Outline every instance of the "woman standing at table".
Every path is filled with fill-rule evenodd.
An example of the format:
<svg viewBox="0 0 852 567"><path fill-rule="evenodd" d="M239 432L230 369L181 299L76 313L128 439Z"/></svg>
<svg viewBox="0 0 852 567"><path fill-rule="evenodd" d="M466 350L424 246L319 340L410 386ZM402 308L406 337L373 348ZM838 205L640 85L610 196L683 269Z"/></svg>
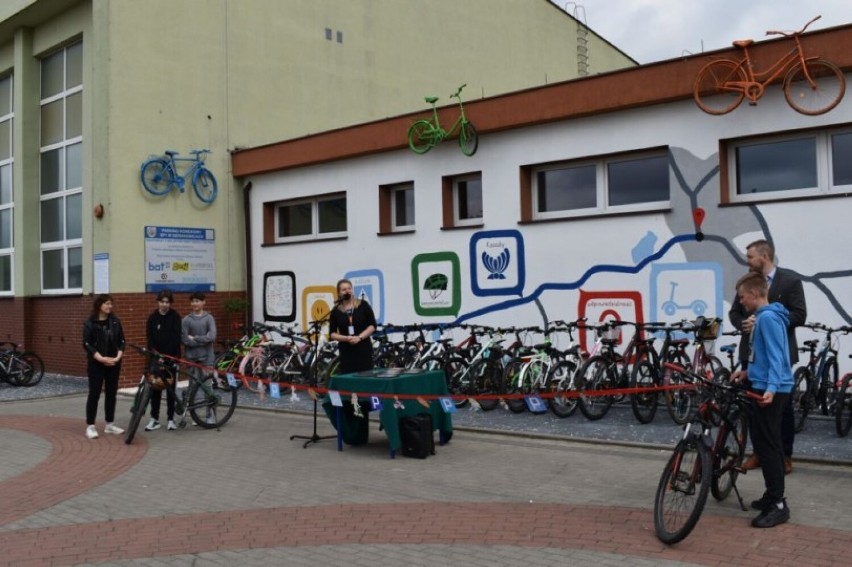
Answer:
<svg viewBox="0 0 852 567"><path fill-rule="evenodd" d="M370 337L376 329L376 322L374 313L368 302L353 297L353 287L351 281L344 279L337 282L337 294L338 298L336 306L329 315L329 339L338 341L340 357L340 373L349 373L369 370L373 368L373 351Z"/></svg>

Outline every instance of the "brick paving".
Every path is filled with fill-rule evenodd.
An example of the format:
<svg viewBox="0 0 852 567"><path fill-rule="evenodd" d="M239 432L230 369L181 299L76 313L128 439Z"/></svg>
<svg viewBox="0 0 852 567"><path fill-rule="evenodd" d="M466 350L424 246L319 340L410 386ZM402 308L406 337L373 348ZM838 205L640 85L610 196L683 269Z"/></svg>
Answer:
<svg viewBox="0 0 852 567"><path fill-rule="evenodd" d="M374 427L369 445L337 451L333 439L304 448L289 435L310 433L312 423L303 416L238 409L231 422L219 432L188 427L178 432L141 432L130 447L115 435L85 440L82 396L0 404L0 565L323 565L344 562L353 565L418 565L436 562L471 565L551 565L556 562L592 565L845 565L851 526L844 517L852 502L847 465L802 464L788 479L788 499L793 512L792 522L769 531L747 527L753 512L739 512L733 495L721 504L710 499L694 534L676 546L665 546L654 537L651 512L654 490L667 454L658 450L456 431L453 441L427 460L388 459L386 439ZM746 501L761 495L761 475L749 474L738 483ZM124 426L130 401L120 399L118 424ZM333 433L321 417L319 433Z"/></svg>

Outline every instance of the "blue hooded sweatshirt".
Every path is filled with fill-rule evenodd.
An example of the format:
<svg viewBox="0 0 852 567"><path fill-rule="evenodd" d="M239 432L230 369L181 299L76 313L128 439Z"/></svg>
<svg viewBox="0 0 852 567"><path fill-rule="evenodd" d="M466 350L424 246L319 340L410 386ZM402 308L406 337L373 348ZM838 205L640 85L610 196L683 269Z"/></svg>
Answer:
<svg viewBox="0 0 852 567"><path fill-rule="evenodd" d="M755 390L777 393L790 393L794 383L790 364L789 349L787 337L788 311L781 303L771 303L756 310L756 319L754 329L751 335L751 359L748 366L748 377Z"/></svg>

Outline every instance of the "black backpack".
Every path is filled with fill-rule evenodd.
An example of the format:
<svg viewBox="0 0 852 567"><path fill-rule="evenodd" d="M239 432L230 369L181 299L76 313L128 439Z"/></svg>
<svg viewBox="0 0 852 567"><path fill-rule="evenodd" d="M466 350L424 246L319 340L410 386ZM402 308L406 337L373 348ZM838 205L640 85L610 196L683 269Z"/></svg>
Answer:
<svg viewBox="0 0 852 567"><path fill-rule="evenodd" d="M422 413L412 416L405 416L400 419L399 425L402 447L402 454L407 457L418 458L423 459L430 455L435 455L435 447L433 435L432 420L431 415L427 413Z"/></svg>

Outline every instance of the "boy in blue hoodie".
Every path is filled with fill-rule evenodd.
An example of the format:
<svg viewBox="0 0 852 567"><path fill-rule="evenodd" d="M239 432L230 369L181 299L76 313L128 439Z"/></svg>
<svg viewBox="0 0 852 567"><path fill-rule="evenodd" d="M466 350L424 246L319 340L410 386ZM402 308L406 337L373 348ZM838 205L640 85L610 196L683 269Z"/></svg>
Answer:
<svg viewBox="0 0 852 567"><path fill-rule="evenodd" d="M739 381L747 377L754 392L762 396L750 416L750 430L755 451L761 462L766 490L761 498L752 502L752 507L761 511L760 515L753 519L752 527L769 528L787 522L791 514L785 500L784 455L781 434L782 413L793 386L793 381L787 337L788 311L781 303L768 303L768 285L764 275L750 272L737 282L737 294L742 305L757 316L751 334L750 357L747 370L736 373L734 379Z"/></svg>

